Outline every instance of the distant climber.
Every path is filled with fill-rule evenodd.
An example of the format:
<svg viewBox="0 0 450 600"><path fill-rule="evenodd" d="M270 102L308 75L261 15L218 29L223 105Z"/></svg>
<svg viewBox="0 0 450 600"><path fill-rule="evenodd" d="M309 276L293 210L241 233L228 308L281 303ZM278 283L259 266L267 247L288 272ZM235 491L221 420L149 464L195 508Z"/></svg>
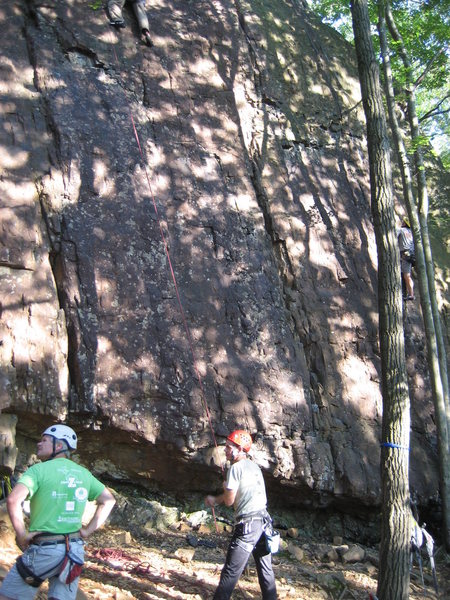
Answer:
<svg viewBox="0 0 450 600"><path fill-rule="evenodd" d="M37 445L37 456L42 462L33 465L25 471L7 497L7 510L16 535L16 543L23 552L7 574L0 589L0 600L19 599L32 599L37 595L39 586L47 579L49 580L48 597L53 599L76 600L79 577L84 561L84 541L104 523L115 503L114 497L108 489L85 468L69 459L70 453L77 449L77 437L72 428L62 424L55 424L46 429ZM82 518L87 500L96 502L96 510L88 524L82 526ZM30 498L30 516L28 532L25 525L22 508L23 500Z"/></svg>
<svg viewBox="0 0 450 600"><path fill-rule="evenodd" d="M414 285L412 275L412 268L415 264L415 254L413 237L410 226L409 220L405 217L402 221L401 228L397 232L400 255L401 271L406 291L406 300L414 300Z"/></svg>
<svg viewBox="0 0 450 600"><path fill-rule="evenodd" d="M251 553L254 558L263 600L276 600L277 596L275 579L272 567L271 554L267 547L265 532L266 528L271 526L271 519L266 508L267 501L264 480L260 467L248 458L247 454L252 444L252 438L248 432L241 430L235 430L227 437L225 452L227 460L232 463L223 486L224 490L219 496L210 495L206 496L205 501L206 506L211 507L223 503L227 506L234 505L235 515L233 535L229 545L225 563L221 573L219 584L212 600L229 600L241 574L246 566Z"/></svg>
<svg viewBox="0 0 450 600"><path fill-rule="evenodd" d="M149 23L145 8L146 0L131 0L134 12L137 19L141 35L141 39L150 47L154 45L150 35L149 28ZM126 0L108 0L108 11L110 18L110 24L117 28L125 28L125 22L123 18L122 11Z"/></svg>

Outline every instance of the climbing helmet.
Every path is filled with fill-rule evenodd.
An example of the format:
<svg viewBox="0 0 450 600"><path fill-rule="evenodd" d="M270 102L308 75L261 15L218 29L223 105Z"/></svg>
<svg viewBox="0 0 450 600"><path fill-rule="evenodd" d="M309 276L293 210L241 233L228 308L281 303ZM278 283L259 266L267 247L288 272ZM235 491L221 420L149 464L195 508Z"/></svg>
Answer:
<svg viewBox="0 0 450 600"><path fill-rule="evenodd" d="M66 425L61 424L57 424L49 427L44 431L42 435L47 435L52 437L57 440L65 441L69 448L73 450L77 449L77 436L74 430Z"/></svg>
<svg viewBox="0 0 450 600"><path fill-rule="evenodd" d="M241 447L245 452L249 452L252 445L252 440L251 436L247 431L243 430L235 430L227 436L227 441L229 441L236 445Z"/></svg>

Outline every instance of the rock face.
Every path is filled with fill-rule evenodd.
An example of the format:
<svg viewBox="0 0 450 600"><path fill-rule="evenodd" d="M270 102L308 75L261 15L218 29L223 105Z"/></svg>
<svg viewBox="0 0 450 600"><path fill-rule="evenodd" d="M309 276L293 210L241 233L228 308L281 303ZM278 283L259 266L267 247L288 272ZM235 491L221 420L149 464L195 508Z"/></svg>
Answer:
<svg viewBox="0 0 450 600"><path fill-rule="evenodd" d="M0 254L1 284L0 409L18 416L17 431L30 439L54 419L65 419L80 431L82 458L100 473L170 487L206 488L211 485L211 465L216 461L211 427L218 442L231 428L246 427L255 435L255 455L266 470L271 489L282 489L293 502L324 505L336 500L374 505L379 501L379 440L381 419L376 294L376 249L371 224L363 114L353 50L334 31L320 24L300 1L162 0L147 7L155 48L142 45L131 10L125 9L126 30L113 31L101 3L25 0L1 6L2 54L0 61L2 92ZM431 407L424 377L417 365L413 375L412 486L424 502L437 492L437 472Z"/></svg>

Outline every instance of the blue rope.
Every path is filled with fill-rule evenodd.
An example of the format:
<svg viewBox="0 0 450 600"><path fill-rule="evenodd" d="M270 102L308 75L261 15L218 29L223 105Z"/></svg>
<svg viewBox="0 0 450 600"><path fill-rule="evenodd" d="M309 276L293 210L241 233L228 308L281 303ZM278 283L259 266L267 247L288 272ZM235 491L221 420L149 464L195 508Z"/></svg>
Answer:
<svg viewBox="0 0 450 600"><path fill-rule="evenodd" d="M409 451L410 449L409 447L405 447L400 445L389 442L384 442L380 443L380 446L390 448L400 449L404 449Z"/></svg>

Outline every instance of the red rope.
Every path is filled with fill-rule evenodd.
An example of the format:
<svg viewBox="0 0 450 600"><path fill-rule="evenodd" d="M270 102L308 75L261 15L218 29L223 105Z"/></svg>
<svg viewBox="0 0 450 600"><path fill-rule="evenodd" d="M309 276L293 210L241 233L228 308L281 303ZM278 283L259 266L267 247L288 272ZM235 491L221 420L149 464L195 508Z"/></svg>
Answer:
<svg viewBox="0 0 450 600"><path fill-rule="evenodd" d="M177 298L179 308L193 361L194 370L200 387L202 399L210 427L213 440L217 449L217 443L213 428L209 409L207 404L201 376L197 366L193 341L182 304L168 246L158 211L156 201L153 192L150 178L142 150L138 134L133 117L130 110L130 118L144 169L157 221L159 226L161 238L163 243L173 282Z"/></svg>
<svg viewBox="0 0 450 600"><path fill-rule="evenodd" d="M207 403L201 376L197 366L193 342L181 300L168 246L159 215L157 206L146 162L143 153L139 137L129 103L128 108L135 137L144 169L147 182L154 210L160 231L161 238L163 243L172 278L176 293L179 308L191 353L192 357L194 370L198 381L202 400L208 420L213 441L216 448L218 447L212 424L210 412ZM218 524L216 519L214 507L211 507L213 517L216 531L219 534ZM119 63L115 49L113 44L113 50L117 65L119 65ZM220 464L222 475L224 478L224 471L223 464ZM238 581L238 587L243 594L243 592Z"/></svg>
<svg viewBox="0 0 450 600"><path fill-rule="evenodd" d="M179 308L188 342L193 362L193 366L199 386L201 394L201 398L208 421L214 445L218 449L217 441L215 436L210 413L207 402L201 375L197 366L197 362L195 354L194 345L183 307L170 254L168 246L160 218L152 186L148 168L145 160L136 126L129 103L127 103L128 111L142 163L154 210L170 271L175 290ZM212 512L215 524L216 532L219 533L218 527L215 515L214 508L212 508ZM113 51L117 66L120 66L114 45L112 44ZM224 477L224 468L221 463L222 476Z"/></svg>

